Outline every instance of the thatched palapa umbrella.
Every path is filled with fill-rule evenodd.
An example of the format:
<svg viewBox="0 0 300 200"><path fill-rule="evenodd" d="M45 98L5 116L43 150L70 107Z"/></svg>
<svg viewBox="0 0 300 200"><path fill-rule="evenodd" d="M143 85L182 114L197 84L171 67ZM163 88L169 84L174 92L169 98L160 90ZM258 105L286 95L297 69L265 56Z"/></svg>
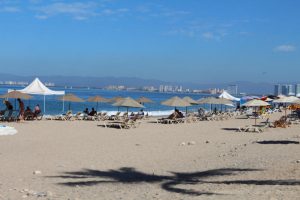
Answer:
<svg viewBox="0 0 300 200"><path fill-rule="evenodd" d="M196 105L198 105L198 102L190 97L188 96L184 96L186 97L182 98L183 100L191 104L191 106ZM187 108L186 106L186 108L186 115L188 111Z"/></svg>
<svg viewBox="0 0 300 200"><path fill-rule="evenodd" d="M177 96L175 96L171 98L160 103L163 105L170 106L171 106L175 108L176 110L176 107L186 107L186 111L187 109L187 107L192 106L190 103L182 99Z"/></svg>
<svg viewBox="0 0 300 200"><path fill-rule="evenodd" d="M199 100L198 101L199 104L209 104L224 105L232 105L232 101L224 98L206 97L208 98L203 98Z"/></svg>
<svg viewBox="0 0 300 200"><path fill-rule="evenodd" d="M6 94L0 96L0 98L12 98L16 99L20 98L21 99L27 99L25 100L30 99L32 98L32 96L24 93L22 93L18 91L14 91L16 90L9 92Z"/></svg>
<svg viewBox="0 0 300 200"><path fill-rule="evenodd" d="M69 102L69 110L71 110L71 102L84 102L84 100L78 97L73 94L69 93L70 94L67 94L59 98L59 100L65 101Z"/></svg>
<svg viewBox="0 0 300 200"><path fill-rule="evenodd" d="M232 101L224 98L223 98L208 97L204 98L198 100L198 104L209 104L222 105L233 106Z"/></svg>
<svg viewBox="0 0 300 200"><path fill-rule="evenodd" d="M136 100L136 101L140 103L141 104L148 103L152 103L154 102L150 99L145 97L141 97Z"/></svg>
<svg viewBox="0 0 300 200"><path fill-rule="evenodd" d="M300 99L294 96L293 96L285 97L287 96L282 96L282 97L273 101L273 103L281 103L285 104L285 116L287 115L286 112L287 103L288 104L292 104Z"/></svg>
<svg viewBox="0 0 300 200"><path fill-rule="evenodd" d="M90 97L88 98L88 102L96 102L97 103L96 106L96 112L98 109L98 103L100 102L104 102L105 103L110 102L110 100L106 98L99 96L93 96L95 97Z"/></svg>
<svg viewBox="0 0 300 200"><path fill-rule="evenodd" d="M269 106L270 104L264 101L256 99L252 99L254 100L251 100L242 105L243 106L249 107L253 107L255 108L255 112L257 111L257 107L265 106ZM256 124L256 116L255 118L255 126Z"/></svg>
<svg viewBox="0 0 300 200"><path fill-rule="evenodd" d="M198 105L199 103L195 100L188 96L186 96L182 99L188 102L193 105Z"/></svg>
<svg viewBox="0 0 300 200"><path fill-rule="evenodd" d="M129 97L125 98L124 98L118 101L111 105L121 107L126 107L127 109L127 114L130 107L133 108L144 108L144 106L140 104L140 103Z"/></svg>
<svg viewBox="0 0 300 200"><path fill-rule="evenodd" d="M19 99L17 98L28 100L32 98L32 96L24 93L19 92L19 91L18 91L15 90L11 91L5 94L0 96L0 98L5 98L3 99L11 98L15 99L14 105L15 103L15 110L16 108L16 99Z"/></svg>
<svg viewBox="0 0 300 200"><path fill-rule="evenodd" d="M114 97L108 100L111 102L113 102L113 103L121 100L125 98L120 96L119 96L115 96L117 97Z"/></svg>

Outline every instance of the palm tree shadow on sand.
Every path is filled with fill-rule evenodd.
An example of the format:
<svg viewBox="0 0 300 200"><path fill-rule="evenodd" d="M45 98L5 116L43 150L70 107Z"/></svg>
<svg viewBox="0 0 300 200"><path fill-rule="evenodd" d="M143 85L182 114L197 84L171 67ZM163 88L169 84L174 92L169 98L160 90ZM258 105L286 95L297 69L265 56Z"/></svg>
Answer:
<svg viewBox="0 0 300 200"><path fill-rule="evenodd" d="M300 180L252 180L208 181L209 178L215 177L237 175L246 172L263 171L259 169L252 169L226 168L216 169L198 172L189 173L185 173L169 172L172 174L168 176L163 176L151 174L147 174L143 172L138 171L134 168L124 167L117 170L99 171L101 170L84 169L81 171L65 172L61 175L57 176L51 176L51 178L59 178L68 179L68 182L57 183L60 185L72 187L81 186L92 186L102 184L116 183L127 184L140 184L144 183L151 184L160 184L162 189L166 191L180 194L185 195L191 195L195 196L204 195L220 195L220 193L214 193L202 191L198 191L190 189L185 189L178 187L181 185L210 184L236 184L259 185L300 185Z"/></svg>

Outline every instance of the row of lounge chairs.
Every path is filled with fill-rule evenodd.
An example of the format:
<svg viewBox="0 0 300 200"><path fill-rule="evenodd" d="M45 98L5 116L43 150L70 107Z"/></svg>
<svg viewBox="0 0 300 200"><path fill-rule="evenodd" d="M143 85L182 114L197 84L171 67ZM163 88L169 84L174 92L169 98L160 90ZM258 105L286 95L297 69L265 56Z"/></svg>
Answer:
<svg viewBox="0 0 300 200"><path fill-rule="evenodd" d="M0 116L0 121L6 121L8 122L19 121L20 117L19 119L19 112L17 111L10 111L6 110L3 114L3 115Z"/></svg>
<svg viewBox="0 0 300 200"><path fill-rule="evenodd" d="M19 112L18 110L11 111L7 110L5 111L4 111L3 115L0 116L0 121L13 122L20 121L20 117ZM23 120L41 120L43 116L42 115L41 113L37 115L33 114L29 115L25 115L23 116Z"/></svg>
<svg viewBox="0 0 300 200"><path fill-rule="evenodd" d="M74 115L73 116L72 111L69 111L65 114L53 116L45 116L45 119L49 120L70 121L80 120L93 121L101 121L103 122L102 126L106 127L114 127L122 129L136 128L140 125L140 121L137 121L146 118L145 116L138 115L130 116L129 117L127 113L122 114L121 116L121 112L118 112L114 115L109 116L106 112L98 112L96 115L92 116L84 114L80 112Z"/></svg>
<svg viewBox="0 0 300 200"><path fill-rule="evenodd" d="M80 112L76 113L77 114L72 114L72 111L69 111L65 114L64 114L53 116L45 116L45 119L50 120L72 121L77 120L99 121L112 120L121 120L129 118L134 116L129 116L127 115L129 114L125 113L122 115L121 116L121 112L118 112L114 115L109 116L106 112L99 112L95 115L91 116L91 115L84 114ZM138 118L141 119L146 118L146 117L139 115Z"/></svg>
<svg viewBox="0 0 300 200"><path fill-rule="evenodd" d="M235 116L234 113L230 112L217 113L209 112L208 113L198 114L192 113L188 113L187 116L183 117L175 117L172 115L169 116L165 118L160 118L155 121L158 123L169 124L186 123L190 123L200 121L218 121L227 120Z"/></svg>

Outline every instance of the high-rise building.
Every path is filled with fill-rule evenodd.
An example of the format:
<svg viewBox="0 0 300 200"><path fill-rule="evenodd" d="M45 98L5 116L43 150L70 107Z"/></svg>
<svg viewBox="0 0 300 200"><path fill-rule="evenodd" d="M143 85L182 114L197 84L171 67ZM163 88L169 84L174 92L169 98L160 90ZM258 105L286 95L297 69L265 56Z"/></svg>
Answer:
<svg viewBox="0 0 300 200"><path fill-rule="evenodd" d="M237 95L238 93L238 86L236 85L228 85L227 90L228 93L232 95Z"/></svg>
<svg viewBox="0 0 300 200"><path fill-rule="evenodd" d="M288 95L290 96L294 96L295 94L294 90L293 85L289 84L291 85L287 85L288 91Z"/></svg>
<svg viewBox="0 0 300 200"><path fill-rule="evenodd" d="M277 96L282 94L281 88L279 84L276 84L274 87L274 95Z"/></svg>
<svg viewBox="0 0 300 200"><path fill-rule="evenodd" d="M300 97L300 84L296 84L295 87L295 95L298 97Z"/></svg>
<svg viewBox="0 0 300 200"><path fill-rule="evenodd" d="M282 85L281 87L281 91L283 95L288 95L288 91L289 93L288 89L288 85Z"/></svg>

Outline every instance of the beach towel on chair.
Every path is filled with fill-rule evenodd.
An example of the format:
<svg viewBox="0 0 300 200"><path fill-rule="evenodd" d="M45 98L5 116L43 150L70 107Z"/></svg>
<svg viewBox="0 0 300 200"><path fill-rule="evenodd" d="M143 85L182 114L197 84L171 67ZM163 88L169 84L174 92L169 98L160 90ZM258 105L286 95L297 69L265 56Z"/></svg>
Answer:
<svg viewBox="0 0 300 200"><path fill-rule="evenodd" d="M0 125L0 136L7 135L13 135L17 133L17 130L13 127L2 125Z"/></svg>

